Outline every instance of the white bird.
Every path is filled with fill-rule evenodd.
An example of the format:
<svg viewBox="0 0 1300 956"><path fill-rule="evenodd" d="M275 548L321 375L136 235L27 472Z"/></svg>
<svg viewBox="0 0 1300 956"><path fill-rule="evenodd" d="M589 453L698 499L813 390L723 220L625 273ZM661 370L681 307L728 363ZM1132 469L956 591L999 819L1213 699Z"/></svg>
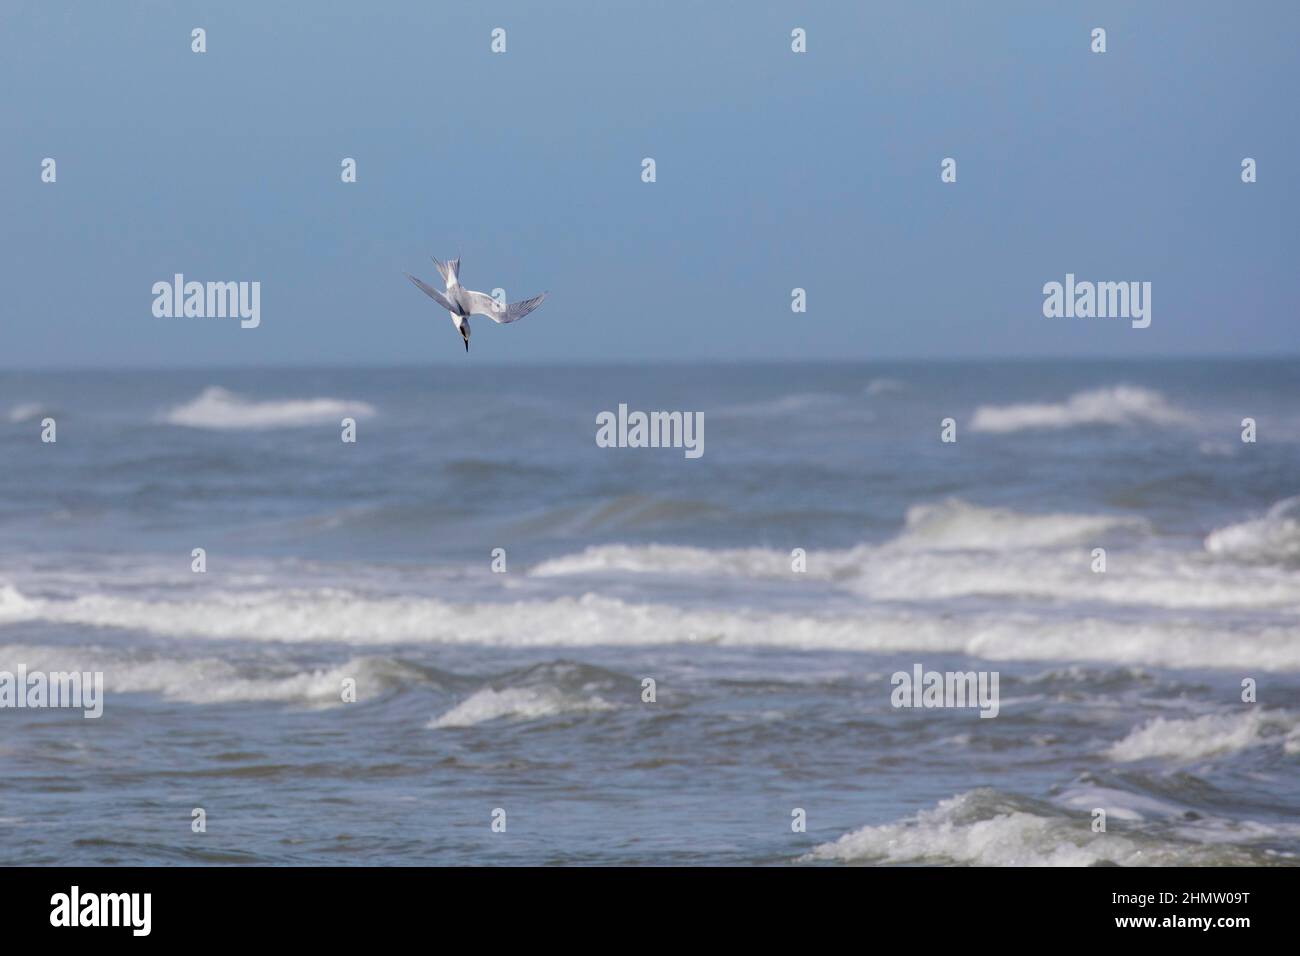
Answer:
<svg viewBox="0 0 1300 956"><path fill-rule="evenodd" d="M460 284L458 276L460 261L458 257L445 263L435 258L433 260L445 283L446 291L440 292L407 272L407 277L422 291L450 313L453 322L463 339L468 353L471 330L468 316L476 314L487 316L499 324L512 323L531 312L541 304L547 293L512 304L503 304L493 297L484 293L465 289Z"/></svg>

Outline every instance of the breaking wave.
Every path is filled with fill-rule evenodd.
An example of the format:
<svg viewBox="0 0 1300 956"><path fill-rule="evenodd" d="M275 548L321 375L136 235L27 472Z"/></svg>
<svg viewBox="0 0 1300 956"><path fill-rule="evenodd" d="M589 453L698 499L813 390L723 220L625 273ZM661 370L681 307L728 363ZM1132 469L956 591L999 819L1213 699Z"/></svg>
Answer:
<svg viewBox="0 0 1300 956"><path fill-rule="evenodd" d="M375 415L374 407L364 402L327 398L255 401L212 385L190 401L174 407L163 415L162 420L167 423L186 427L210 429L263 429L295 427L319 424L338 424L342 417L366 418Z"/></svg>
<svg viewBox="0 0 1300 956"><path fill-rule="evenodd" d="M1253 708L1242 714L1212 714L1190 719L1176 719L1158 718L1133 731L1105 751L1112 760L1130 762L1152 758L1197 759L1216 755L1231 754L1272 742L1281 743L1287 752L1292 752L1300 742L1300 723L1294 715L1278 711L1262 711Z"/></svg>
<svg viewBox="0 0 1300 956"><path fill-rule="evenodd" d="M1005 795L989 789L977 789L940 801L934 809L924 810L901 822L865 827L818 846L802 859L873 864L910 864L992 866L1083 866L1106 865L1140 866L1247 865L1270 861L1266 851L1249 846L1208 845L1170 835L1162 837L1135 832L1092 833L1085 813L1072 815L1036 801ZM1261 836L1272 832L1262 827Z"/></svg>
<svg viewBox="0 0 1300 956"><path fill-rule="evenodd" d="M915 505L907 510L904 526L894 540L880 546L863 545L848 549L819 551L816 560L809 562L808 573L815 577L841 578L862 569L868 561L900 551L1013 551L1094 543L1099 537L1121 531L1140 534L1149 528L1144 520L1123 516L1066 514L1025 514L1006 509L976 506L954 497L940 503ZM791 553L764 548L712 549L673 545L614 545L590 546L581 552L540 562L530 573L542 577L611 571L676 574L702 572L727 576L788 577L791 570Z"/></svg>
<svg viewBox="0 0 1300 956"><path fill-rule="evenodd" d="M1092 543L1100 536L1119 530L1142 531L1148 526L1142 519L1124 516L1071 514L1067 513L1029 514L1007 509L975 506L954 497L937 504L915 505L907 510L905 527L896 542L902 546L935 550L956 550L1013 551L1025 549Z"/></svg>
<svg viewBox="0 0 1300 956"><path fill-rule="evenodd" d="M428 727L432 729L467 727L502 718L525 721L565 714L611 710L614 706L598 697L569 694L558 688L512 687L501 690L489 688L478 691L442 715L429 722Z"/></svg>
<svg viewBox="0 0 1300 956"><path fill-rule="evenodd" d="M260 664L254 669L238 667L224 660L212 657L181 660L147 656L122 657L100 648L11 645L0 646L0 670L12 673L20 664L30 672L103 671L105 692L116 694L149 693L174 701L193 704L215 704L241 702L274 702L315 706L341 705L344 679L354 680L358 703L420 678L416 671L390 659L377 657L356 657L336 667L300 670L285 662Z"/></svg>
<svg viewBox="0 0 1300 956"><path fill-rule="evenodd" d="M455 602L419 596L373 596L336 588L217 591L190 598L155 600L96 592L69 599L30 598L10 587L0 587L0 625L22 621L45 621L211 639L246 639L280 643L335 642L352 645L421 644L468 644L509 647L654 646L697 642L730 646L859 651L948 651L990 660L1085 660L1173 667L1252 667L1262 671L1300 669L1300 646L1292 623L1240 625L1229 642L1218 624L1195 616L1141 621L1091 616L1065 618L1027 613L985 612L954 619L944 610L874 607L812 613L750 609L738 610L628 601L593 594L506 602Z"/></svg>
<svg viewBox="0 0 1300 956"><path fill-rule="evenodd" d="M1211 553L1246 561L1294 563L1300 561L1300 496L1285 499L1273 505L1263 517L1231 525L1211 532L1205 540L1205 549Z"/></svg>
<svg viewBox="0 0 1300 956"><path fill-rule="evenodd" d="M674 545L600 545L538 563L529 573L536 578L609 575L655 575L687 581L701 576L760 581L818 581L874 601L944 600L973 596L1009 596L1158 608L1272 608L1300 614L1300 574L1293 570L1235 567L1208 560L1202 551L1188 553L1150 546L1151 528L1143 519L1117 515L1027 514L952 500L911 507L900 533L882 544L807 552L802 574L792 575L793 553L771 548L712 549ZM1101 544L1113 549L1123 545L1122 574L1092 574L1092 547Z"/></svg>
<svg viewBox="0 0 1300 956"><path fill-rule="evenodd" d="M1035 403L998 406L981 406L975 411L970 428L976 432L1007 433L1039 428L1060 429L1085 426L1185 425L1194 421L1185 411L1171 405L1159 392L1134 386L1121 385L1075 393L1062 403Z"/></svg>

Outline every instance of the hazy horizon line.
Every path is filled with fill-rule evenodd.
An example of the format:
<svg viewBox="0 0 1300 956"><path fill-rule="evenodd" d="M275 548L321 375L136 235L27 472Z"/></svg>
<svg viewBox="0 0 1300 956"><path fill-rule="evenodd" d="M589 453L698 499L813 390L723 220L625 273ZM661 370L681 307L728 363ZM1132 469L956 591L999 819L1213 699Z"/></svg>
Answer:
<svg viewBox="0 0 1300 956"><path fill-rule="evenodd" d="M854 366L916 364L943 365L969 365L1046 363L1105 364L1236 362L1241 363L1300 361L1299 351L1294 353L1166 356L1116 356L1098 357L1057 354L977 357L938 357L916 356L865 358L784 359L780 358L638 359L554 361L548 360L493 361L472 365L439 359L426 362L350 362L226 364L116 365L44 365L12 366L0 364L0 374L26 373L130 372L218 371L223 372L317 370L403 370L465 368L500 369L663 367L674 368L733 366Z"/></svg>

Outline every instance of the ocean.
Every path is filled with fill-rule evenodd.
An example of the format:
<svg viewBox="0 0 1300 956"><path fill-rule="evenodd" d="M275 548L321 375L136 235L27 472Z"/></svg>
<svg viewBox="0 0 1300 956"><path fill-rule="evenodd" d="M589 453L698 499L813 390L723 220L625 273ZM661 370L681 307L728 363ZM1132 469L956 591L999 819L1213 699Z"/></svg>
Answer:
<svg viewBox="0 0 1300 956"><path fill-rule="evenodd" d="M0 372L0 672L103 672L103 716L50 707L0 708L0 864L1296 865L1300 845L1300 360L1124 362L1066 361L480 368L472 358L431 368ZM620 407L703 413L703 451L597 446L597 416ZM967 707L894 707L894 674L933 671L998 675L997 716ZM342 418L356 420L356 442L342 442Z"/></svg>

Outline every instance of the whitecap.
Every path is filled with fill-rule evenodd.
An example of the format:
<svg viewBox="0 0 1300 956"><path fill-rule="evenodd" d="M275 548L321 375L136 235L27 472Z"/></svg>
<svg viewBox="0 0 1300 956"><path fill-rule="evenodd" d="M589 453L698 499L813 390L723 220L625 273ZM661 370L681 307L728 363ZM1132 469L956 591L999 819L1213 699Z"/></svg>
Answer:
<svg viewBox="0 0 1300 956"><path fill-rule="evenodd" d="M326 398L255 401L212 385L190 401L173 407L162 416L163 422L186 427L213 429L262 429L307 426L317 424L338 424L343 417L363 418L375 415L374 407L364 402Z"/></svg>
<svg viewBox="0 0 1300 956"><path fill-rule="evenodd" d="M1123 385L1074 393L1063 403L1033 403L998 406L982 406L976 409L969 428L975 432L1010 433L1028 429L1049 428L1060 429L1084 426L1181 425L1192 424L1193 418L1188 413L1172 405L1158 392L1134 386Z"/></svg>
<svg viewBox="0 0 1300 956"><path fill-rule="evenodd" d="M899 822L864 827L813 849L803 860L891 864L936 864L986 866L1017 866L1170 865L1245 864L1256 858L1248 848L1203 845L1130 832L1092 833L1085 815L1049 814L1022 806L989 790L974 790L940 801L936 807Z"/></svg>
<svg viewBox="0 0 1300 956"><path fill-rule="evenodd" d="M1206 550L1213 554L1249 561L1300 561L1300 496L1285 499L1274 504L1263 517L1231 525L1212 531L1206 538L1204 544Z"/></svg>
<svg viewBox="0 0 1300 956"><path fill-rule="evenodd" d="M480 690L426 725L431 729L467 727L498 719L533 720L564 714L583 713L610 710L614 706L598 697L567 693L557 688L545 687L509 687L502 690L487 688Z"/></svg>
<svg viewBox="0 0 1300 956"><path fill-rule="evenodd" d="M1295 736L1298 726L1294 716L1282 711L1261 711L1252 705L1249 710L1236 714L1211 714L1189 719L1172 719L1159 717L1134 730L1106 750L1107 756L1116 761L1130 762L1154 758L1199 759L1217 755L1228 755L1265 744L1271 739L1267 731L1274 730L1281 732L1274 738L1280 743Z"/></svg>

